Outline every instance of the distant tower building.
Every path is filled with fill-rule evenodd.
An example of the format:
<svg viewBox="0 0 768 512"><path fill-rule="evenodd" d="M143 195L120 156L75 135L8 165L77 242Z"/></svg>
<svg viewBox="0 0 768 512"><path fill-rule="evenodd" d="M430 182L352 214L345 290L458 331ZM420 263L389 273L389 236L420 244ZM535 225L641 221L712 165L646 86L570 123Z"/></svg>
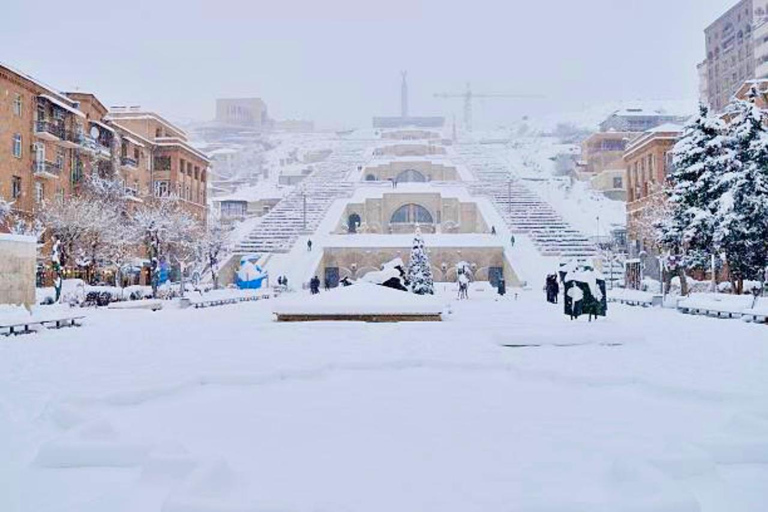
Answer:
<svg viewBox="0 0 768 512"><path fill-rule="evenodd" d="M258 128L266 128L268 123L267 108L265 103L259 98L227 98L216 100L216 121L225 124L251 127Z"/></svg>
<svg viewBox="0 0 768 512"><path fill-rule="evenodd" d="M405 119L409 117L408 108L408 94L407 75L407 71L402 71L401 74L402 78L401 91L401 117Z"/></svg>

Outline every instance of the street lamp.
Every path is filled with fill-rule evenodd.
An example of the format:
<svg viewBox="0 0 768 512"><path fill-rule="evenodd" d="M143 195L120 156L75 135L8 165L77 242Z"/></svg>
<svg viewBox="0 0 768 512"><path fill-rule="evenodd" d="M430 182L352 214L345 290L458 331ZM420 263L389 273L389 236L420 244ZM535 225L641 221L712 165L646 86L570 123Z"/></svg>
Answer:
<svg viewBox="0 0 768 512"><path fill-rule="evenodd" d="M303 232L306 233L307 231L307 200L306 189L302 188L303 211Z"/></svg>

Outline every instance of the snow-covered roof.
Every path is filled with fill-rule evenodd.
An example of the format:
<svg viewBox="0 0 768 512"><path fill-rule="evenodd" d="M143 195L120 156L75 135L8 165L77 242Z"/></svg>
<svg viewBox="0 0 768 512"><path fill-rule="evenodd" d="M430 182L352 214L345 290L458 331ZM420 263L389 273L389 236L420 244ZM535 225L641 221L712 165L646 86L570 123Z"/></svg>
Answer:
<svg viewBox="0 0 768 512"><path fill-rule="evenodd" d="M222 155L230 155L239 153L241 151L231 148L221 148L213 150L207 152L207 155L211 158Z"/></svg>
<svg viewBox="0 0 768 512"><path fill-rule="evenodd" d="M673 123L665 123L647 131L649 132L658 133L662 132L677 133L683 132L684 128L682 125Z"/></svg>
<svg viewBox="0 0 768 512"><path fill-rule="evenodd" d="M284 187L271 183L263 182L250 187L243 188L231 194L213 198L213 202L236 201L254 202L265 199L279 199L284 197L293 187Z"/></svg>
<svg viewBox="0 0 768 512"><path fill-rule="evenodd" d="M2 67L42 88L47 90L52 95L56 97L63 102L67 103L73 101L62 93L61 93L54 88L27 74L1 61L0 62L0 67Z"/></svg>
<svg viewBox="0 0 768 512"><path fill-rule="evenodd" d="M50 102L67 111L80 117L84 118L86 117L84 113L65 102L58 99L50 95L46 94L42 94L38 96L45 99Z"/></svg>

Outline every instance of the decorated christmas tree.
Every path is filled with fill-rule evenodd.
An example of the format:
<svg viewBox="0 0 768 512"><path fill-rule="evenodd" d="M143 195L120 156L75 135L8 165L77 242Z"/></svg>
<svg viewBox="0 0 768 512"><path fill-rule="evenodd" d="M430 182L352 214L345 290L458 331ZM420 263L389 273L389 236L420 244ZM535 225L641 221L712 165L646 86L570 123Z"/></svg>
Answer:
<svg viewBox="0 0 768 512"><path fill-rule="evenodd" d="M412 249L409 261L408 276L412 292L421 295L434 294L434 282L429 259L424 247L424 240L419 229L417 229L413 242Z"/></svg>

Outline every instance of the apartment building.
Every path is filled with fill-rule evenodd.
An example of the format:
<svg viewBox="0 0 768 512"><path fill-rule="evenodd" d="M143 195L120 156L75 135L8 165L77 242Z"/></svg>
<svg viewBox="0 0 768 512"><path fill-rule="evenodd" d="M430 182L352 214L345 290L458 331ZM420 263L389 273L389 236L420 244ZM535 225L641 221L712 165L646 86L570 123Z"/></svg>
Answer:
<svg viewBox="0 0 768 512"><path fill-rule="evenodd" d="M679 123L684 122L685 118L680 116L667 114L659 110L649 110L641 108L627 108L613 112L607 119L600 123L600 132L632 132L641 133L661 125L671 123Z"/></svg>
<svg viewBox="0 0 768 512"><path fill-rule="evenodd" d="M705 30L706 61L698 66L700 71L704 68L705 74L700 73L700 89L706 92L708 105L716 112L722 112L739 88L747 80L768 78L768 0L741 0L709 26Z"/></svg>
<svg viewBox="0 0 768 512"><path fill-rule="evenodd" d="M627 200L626 208L627 214L627 234L629 241L630 256L635 257L642 251L652 255L657 253L656 246L648 228L653 219L653 214L665 201L663 187L673 169L672 158L672 149L682 133L683 127L679 125L668 124L651 129L632 141L623 156L627 170L626 188Z"/></svg>
<svg viewBox="0 0 768 512"><path fill-rule="evenodd" d="M619 169L624 167L623 158L624 153L630 140L639 134L635 132L620 132L598 132L593 134L581 143L581 158L578 164L576 173L578 178L583 180L590 179L608 169Z"/></svg>
<svg viewBox="0 0 768 512"><path fill-rule="evenodd" d="M187 134L180 128L158 114L135 107L112 107L107 118L112 125L132 136L133 142L124 146L126 166L139 162L143 150L136 144L143 140L147 143L145 147L151 155L150 172L151 178L144 181L149 186L150 180L153 196L177 195L185 209L205 222L207 207L207 187L210 161L206 155L190 145ZM141 188L142 178L137 176L138 182L137 186Z"/></svg>
<svg viewBox="0 0 768 512"><path fill-rule="evenodd" d="M26 74L4 65L0 65L0 163L0 197L13 202L13 209L18 213L31 217L37 212L43 201L67 195L77 187L89 168L110 165L112 136L90 129L91 122L99 122L100 116L97 108L86 113L81 109L78 100L61 93Z"/></svg>

